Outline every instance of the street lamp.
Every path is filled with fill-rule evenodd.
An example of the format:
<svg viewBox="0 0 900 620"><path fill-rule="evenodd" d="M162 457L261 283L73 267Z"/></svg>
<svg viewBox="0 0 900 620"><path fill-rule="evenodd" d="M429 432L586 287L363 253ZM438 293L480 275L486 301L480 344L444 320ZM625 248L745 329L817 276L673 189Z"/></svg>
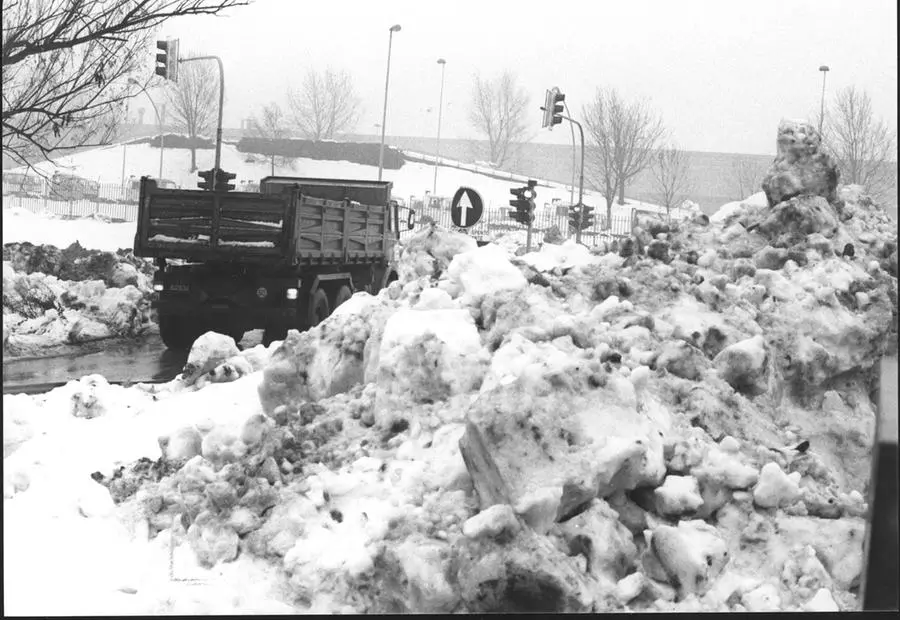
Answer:
<svg viewBox="0 0 900 620"><path fill-rule="evenodd" d="M385 135L386 113L388 98L388 90L390 67L392 37L393 33L401 30L401 26L395 23L389 30L389 43L388 52L384 102L381 138L379 154L379 160L378 181L382 180L384 145Z"/></svg>
<svg viewBox="0 0 900 620"><path fill-rule="evenodd" d="M438 58L437 62L441 67L441 84L439 104L438 126L437 133L437 143L436 154L437 160L435 164L434 175L433 190L432 194L437 196L436 187L436 183L438 172L438 167L440 163L440 137L442 113L442 102L444 82L444 77L446 61L442 58Z"/></svg>
<svg viewBox="0 0 900 620"><path fill-rule="evenodd" d="M826 75L830 68L826 65L823 65L818 68L823 74L823 81L821 101L820 115L819 126L819 133L821 136L823 123L824 115L824 105L825 87Z"/></svg>
<svg viewBox="0 0 900 620"><path fill-rule="evenodd" d="M162 122L162 118L157 107L147 91L135 78L129 78L128 83L138 86L148 98L153 108L157 118L157 122L160 134L160 152L159 173L158 178L163 179L163 166L164 144L164 134Z"/></svg>

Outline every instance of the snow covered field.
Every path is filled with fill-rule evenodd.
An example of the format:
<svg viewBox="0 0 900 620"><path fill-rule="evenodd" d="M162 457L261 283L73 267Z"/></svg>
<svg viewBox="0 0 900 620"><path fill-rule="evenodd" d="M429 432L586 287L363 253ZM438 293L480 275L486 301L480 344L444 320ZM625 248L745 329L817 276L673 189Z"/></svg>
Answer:
<svg viewBox="0 0 900 620"><path fill-rule="evenodd" d="M197 341L183 375L166 386L110 386L100 377L86 377L45 394L4 396L4 602L8 614L83 614L521 611L692 611L855 610L862 559L866 486L874 415L867 388L871 369L896 329L896 230L878 206L862 205L857 189L844 189L846 222L812 199L774 210L750 202L731 206L712 221L635 231L648 254L597 254L575 244L545 245L540 252L515 258L503 243L477 248L471 238L438 229L424 231L406 243L399 281L375 297L359 292L320 326L276 344L239 351L229 339L210 333ZM485 447L505 484L494 488L471 471ZM792 252L772 245L781 233L792 235ZM857 248L853 258L836 255L848 242Z"/></svg>
<svg viewBox="0 0 900 620"><path fill-rule="evenodd" d="M126 179L158 174L159 149L146 144L125 144L88 151L57 159L54 163L68 172L99 182L119 184L122 180L123 156ZM497 179L465 170L441 166L438 173L436 196L452 196L460 186L470 187L479 192L487 208L508 208L509 188L518 187L523 183ZM321 178L377 179L377 167L342 161L323 161L297 157L291 165L275 165L275 175ZM424 163L407 162L398 170L383 169L383 180L393 182L393 196L406 200L411 196L422 197L434 187L434 167ZM236 189L241 182L258 183L260 179L272 173L269 162L248 162L246 153L240 153L233 144L223 144L221 158L223 170L237 174ZM190 173L190 151L186 149L165 149L163 175L184 188L196 189L198 180L197 173ZM569 186L550 182L548 187L539 187L536 204L541 208L556 198L568 203L570 195ZM214 150L202 149L197 152L198 167L202 170L211 169L214 159ZM585 187L584 202L599 208L603 203L602 195ZM655 205L628 200L628 208L621 211L628 216L631 208L656 209ZM51 176L56 168L54 164L45 162L34 167Z"/></svg>

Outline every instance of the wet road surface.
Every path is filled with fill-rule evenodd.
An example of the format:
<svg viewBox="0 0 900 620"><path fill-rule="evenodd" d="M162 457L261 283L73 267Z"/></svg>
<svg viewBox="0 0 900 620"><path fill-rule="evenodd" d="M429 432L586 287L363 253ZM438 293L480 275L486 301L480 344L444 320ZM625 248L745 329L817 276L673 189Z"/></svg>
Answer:
<svg viewBox="0 0 900 620"><path fill-rule="evenodd" d="M157 333L138 340L112 340L92 343L82 348L71 347L68 351L40 357L3 359L3 394L44 392L91 374L101 374L108 382L122 384L167 382L173 379L182 371L187 359L188 352L167 350ZM262 336L262 329L257 332L249 332L241 342L242 349L258 344Z"/></svg>

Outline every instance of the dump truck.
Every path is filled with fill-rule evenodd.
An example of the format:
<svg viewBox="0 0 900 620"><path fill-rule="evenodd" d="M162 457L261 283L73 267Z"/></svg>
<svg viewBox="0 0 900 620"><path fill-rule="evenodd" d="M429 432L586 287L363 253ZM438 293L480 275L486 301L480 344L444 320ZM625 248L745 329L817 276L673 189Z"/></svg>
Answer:
<svg viewBox="0 0 900 620"><path fill-rule="evenodd" d="M270 176L260 180L259 192L192 190L164 188L148 176L141 179L138 220L134 246L135 255L156 260L153 307L157 314L161 337L168 349L187 349L198 336L210 330L229 335L239 342L247 330L264 329L264 344L284 338L288 329L304 330L321 322L357 291L376 293L397 278L394 254L400 231L400 207L391 200L391 182ZM411 228L415 219L412 211L405 223Z"/></svg>

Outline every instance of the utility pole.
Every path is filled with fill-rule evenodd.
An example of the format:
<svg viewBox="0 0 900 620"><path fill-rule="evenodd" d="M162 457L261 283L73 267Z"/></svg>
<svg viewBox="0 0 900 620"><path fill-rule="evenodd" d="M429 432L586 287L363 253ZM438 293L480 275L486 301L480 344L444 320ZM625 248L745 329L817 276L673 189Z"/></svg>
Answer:
<svg viewBox="0 0 900 620"><path fill-rule="evenodd" d="M179 59L178 63L203 60L216 60L218 64L220 77L219 82L220 86L218 120L215 154L215 163L213 169L212 186L217 188L216 181L216 177L220 168L222 135L224 92L224 70L222 61L218 56L210 55L183 59Z"/></svg>
<svg viewBox="0 0 900 620"><path fill-rule="evenodd" d="M823 83L822 88L821 103L819 124L819 128L818 128L820 136L821 136L823 124L824 114L825 85L827 72L829 71L829 67L827 65L823 65L818 68L823 74Z"/></svg>

